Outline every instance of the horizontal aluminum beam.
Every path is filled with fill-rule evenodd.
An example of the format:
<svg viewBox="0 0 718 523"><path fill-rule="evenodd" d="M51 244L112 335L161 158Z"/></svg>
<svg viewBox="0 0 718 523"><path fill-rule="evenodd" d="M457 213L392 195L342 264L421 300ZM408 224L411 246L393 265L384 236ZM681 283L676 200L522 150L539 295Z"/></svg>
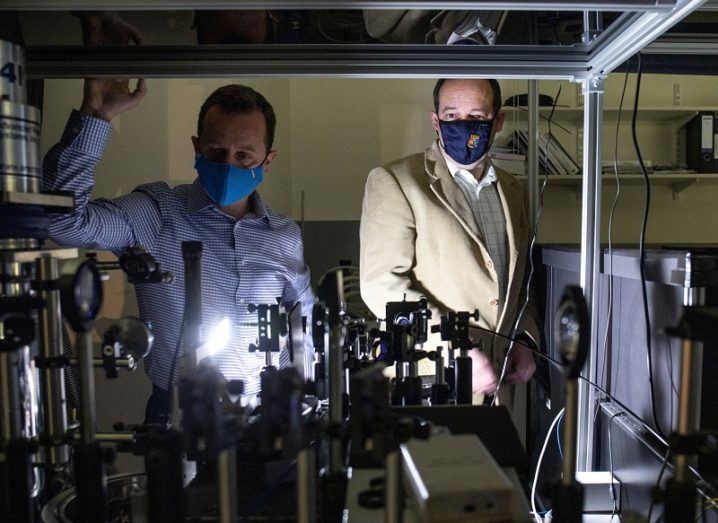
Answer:
<svg viewBox="0 0 718 523"><path fill-rule="evenodd" d="M516 10L520 11L549 10L578 11L659 11L670 10L676 4L676 0L595 0L591 1L561 0L542 1L538 0L502 1L480 0L240 0L44 0L3 0L0 9L27 10L84 10L111 9L115 10L218 9L418 9Z"/></svg>
<svg viewBox="0 0 718 523"><path fill-rule="evenodd" d="M359 77L390 78L483 77L529 79L562 79L575 81L587 77L587 51L581 47L484 46L394 45L372 44L348 45L245 45L223 46L123 46L114 47L42 46L26 48L26 69L29 78L137 77L154 78L199 77Z"/></svg>
<svg viewBox="0 0 718 523"><path fill-rule="evenodd" d="M603 43L591 56L590 63L592 74L600 76L607 74L653 41L659 36L703 4L706 0L679 0L673 10L668 13L642 13L634 16L635 18L618 30L614 29L614 33L609 41Z"/></svg>
<svg viewBox="0 0 718 523"><path fill-rule="evenodd" d="M641 52L645 54L678 55L718 55L718 35L713 34L709 35L688 35L676 37L662 37L657 40L646 47Z"/></svg>

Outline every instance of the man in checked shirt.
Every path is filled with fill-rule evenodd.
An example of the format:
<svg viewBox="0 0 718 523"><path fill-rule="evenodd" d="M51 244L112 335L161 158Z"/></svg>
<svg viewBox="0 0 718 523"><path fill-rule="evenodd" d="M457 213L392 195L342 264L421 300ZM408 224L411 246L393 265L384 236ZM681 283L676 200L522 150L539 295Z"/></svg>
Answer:
<svg viewBox="0 0 718 523"><path fill-rule="evenodd" d="M248 345L256 340L256 328L239 326L257 320L247 309L248 304L275 303L278 296L286 303L301 303L303 314L309 316L313 303L309 270L303 260L303 247L299 228L293 220L269 210L256 190L277 153L273 146L276 118L271 104L259 93L243 85L227 85L213 92L200 108L196 136L192 136L198 177L194 183L170 187L164 182L148 183L119 198L90 200L95 169L110 138L113 118L137 105L147 93L144 79L132 91L128 80L90 79L85 82L83 102L79 111L73 111L60 141L46 155L43 165L45 190L66 190L75 193L76 209L72 214L54 218L49 236L60 245L110 250L118 254L129 247L140 245L176 276L172 284L147 284L135 286L141 319L151 325L155 339L147 370L154 389L147 406L147 421L158 421L169 411L171 380L176 382L178 371L171 374L182 323L184 304L184 282L181 242L190 240L203 242L202 269L203 326L205 334L226 317L233 325L228 344L213 358L227 379L243 379L247 393L258 392L259 374L264 364L263 354L248 352ZM287 364L286 349L280 354L280 363ZM309 348L307 359L313 358Z"/></svg>

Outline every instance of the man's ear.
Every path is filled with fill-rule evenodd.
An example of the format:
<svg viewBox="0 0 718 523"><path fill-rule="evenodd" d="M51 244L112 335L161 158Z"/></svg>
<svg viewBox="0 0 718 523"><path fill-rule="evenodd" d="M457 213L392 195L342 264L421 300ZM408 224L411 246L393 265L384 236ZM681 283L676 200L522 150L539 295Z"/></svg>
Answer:
<svg viewBox="0 0 718 523"><path fill-rule="evenodd" d="M498 114L495 118L494 123L494 133L496 133L500 132L503 128L504 123L505 119L505 112L500 110Z"/></svg>
<svg viewBox="0 0 718 523"><path fill-rule="evenodd" d="M439 118L436 112L435 111L431 111L430 113L430 117L432 124L433 129L438 133L439 131Z"/></svg>
<svg viewBox="0 0 718 523"><path fill-rule="evenodd" d="M270 150L263 164L265 173L270 171L269 166L275 159L277 157L278 151L274 149Z"/></svg>
<svg viewBox="0 0 718 523"><path fill-rule="evenodd" d="M199 138L196 136L192 136L191 139L194 149L195 153L200 153L199 144Z"/></svg>

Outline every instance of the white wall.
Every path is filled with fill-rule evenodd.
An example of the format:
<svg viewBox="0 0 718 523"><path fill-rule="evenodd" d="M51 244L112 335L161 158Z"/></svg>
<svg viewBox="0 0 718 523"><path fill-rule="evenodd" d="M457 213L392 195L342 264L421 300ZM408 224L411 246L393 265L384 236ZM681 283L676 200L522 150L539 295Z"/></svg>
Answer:
<svg viewBox="0 0 718 523"><path fill-rule="evenodd" d="M195 131L197 110L206 96L218 86L235 80L260 89L274 105L278 116L277 145L279 156L262 187L263 195L273 208L299 220L302 216L301 195L304 191L304 219L309 220L359 220L365 175L374 167L423 149L434 136L428 120L433 80L324 79L149 80L149 93L139 107L117 119L108 151L98 169L96 196L117 196L142 183L162 179L173 185L193 180L193 153L189 138ZM674 202L670 186L655 186L647 239L654 243L718 242L718 228L712 226L718 216L713 200L718 191L718 185L695 186L689 188ZM717 77L644 75L640 101L641 107L674 106L674 90L680 91L679 107L718 106L718 81ZM580 234L580 203L572 189L548 186L539 237L541 242L577 242ZM44 149L59 135L71 107L79 105L81 98L81 82L72 80L47 81L43 138ZM644 117L639 120L638 137L645 157L657 162L670 160L675 154L675 130L686 120ZM636 242L642 207L642 190L640 186L625 187L616 214L614 237L618 242ZM619 159L635 159L630 139L629 114L625 114L619 135ZM606 107L617 107L624 75L611 75L606 84ZM615 118L606 118L603 157L609 161L613 156ZM572 123L570 135L554 128L554 132L576 155L580 122ZM576 85L565 84L559 103L574 106L582 102ZM502 81L504 97L525 91L525 82ZM604 187L604 222L609 211L615 185ZM540 82L541 92L555 96L557 82ZM631 76L624 106L632 106L635 78ZM509 114L505 133L510 131L515 115Z"/></svg>

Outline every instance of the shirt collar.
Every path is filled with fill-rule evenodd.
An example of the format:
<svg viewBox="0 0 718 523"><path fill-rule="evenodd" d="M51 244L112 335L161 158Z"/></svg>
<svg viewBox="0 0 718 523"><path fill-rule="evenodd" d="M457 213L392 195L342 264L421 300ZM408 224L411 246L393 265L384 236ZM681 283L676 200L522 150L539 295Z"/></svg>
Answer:
<svg viewBox="0 0 718 523"><path fill-rule="evenodd" d="M187 208L189 212L193 214L201 211L207 208L214 207L221 211L214 201L212 200L201 185L198 177L190 187L187 197ZM270 226L276 225L275 218L256 190L249 197L250 217L266 220Z"/></svg>
<svg viewBox="0 0 718 523"><path fill-rule="evenodd" d="M461 168L446 154L441 146L439 146L441 153L445 160L448 169L454 180L458 174L461 178L476 186L478 190L489 185L497 180L497 176L494 167L489 159L487 159L485 170L481 180L476 180L474 174L475 168L471 171Z"/></svg>

